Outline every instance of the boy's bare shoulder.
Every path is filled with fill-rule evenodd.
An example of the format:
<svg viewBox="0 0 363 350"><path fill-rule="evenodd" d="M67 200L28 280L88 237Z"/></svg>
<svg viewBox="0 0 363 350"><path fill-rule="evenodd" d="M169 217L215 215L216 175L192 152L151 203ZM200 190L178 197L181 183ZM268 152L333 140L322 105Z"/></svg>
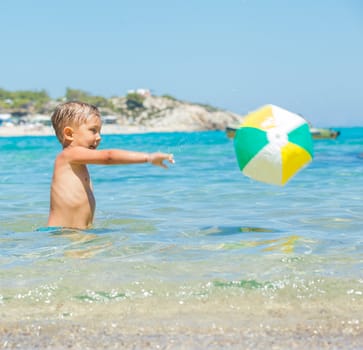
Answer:
<svg viewBox="0 0 363 350"><path fill-rule="evenodd" d="M77 146L75 147L69 147L65 148L57 155L57 159L62 159L65 161L69 160L67 161L73 160L71 159L75 157L75 155L82 153L82 151L85 149L82 147Z"/></svg>
<svg viewBox="0 0 363 350"><path fill-rule="evenodd" d="M72 164L84 164L82 165L91 164L104 164L102 163L107 154L106 150L101 150L89 149L84 147L78 146L74 146L65 148L58 154L57 158L60 162Z"/></svg>
<svg viewBox="0 0 363 350"><path fill-rule="evenodd" d="M58 165L70 163L72 163L72 159L74 158L74 152L78 152L76 151L78 150L74 149L79 147L74 147L70 148L64 148L61 152L60 151L56 157L56 163L58 163Z"/></svg>

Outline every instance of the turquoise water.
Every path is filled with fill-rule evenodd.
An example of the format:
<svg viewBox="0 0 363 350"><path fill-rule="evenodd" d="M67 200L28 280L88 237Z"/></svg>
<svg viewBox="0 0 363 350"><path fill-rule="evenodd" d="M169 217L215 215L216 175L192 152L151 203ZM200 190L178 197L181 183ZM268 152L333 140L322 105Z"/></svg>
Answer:
<svg viewBox="0 0 363 350"><path fill-rule="evenodd" d="M342 128L339 139L314 141L315 161L299 173L284 187L277 187L256 182L242 175L238 169L232 143L223 132L167 133L135 135L104 135L100 148L121 148L146 151L165 151L175 154L176 164L166 170L145 164L128 166L90 166L97 204L94 228L86 231L70 231L36 232L38 228L46 225L49 202L49 191L53 161L60 147L55 137L18 137L0 138L0 303L2 312L21 312L27 307L45 311L49 305L67 305L74 308L92 304L107 312L111 303L117 310L145 300L169 307L188 302L195 306L201 301L215 299L215 308L229 296L233 307L254 304L255 309L266 307L266 302L278 301L283 305L301 301L321 303L330 300L339 300L341 316L363 308L363 128Z"/></svg>

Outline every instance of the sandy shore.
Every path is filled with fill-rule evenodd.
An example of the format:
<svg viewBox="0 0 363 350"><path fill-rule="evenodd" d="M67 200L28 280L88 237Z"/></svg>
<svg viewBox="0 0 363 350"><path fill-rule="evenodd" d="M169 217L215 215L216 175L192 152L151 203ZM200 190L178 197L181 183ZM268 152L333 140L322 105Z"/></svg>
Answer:
<svg viewBox="0 0 363 350"><path fill-rule="evenodd" d="M363 348L363 332L332 324L297 323L286 326L271 326L261 323L260 327L245 325L241 327L237 323L235 327L225 327L217 323L209 325L203 324L198 324L198 319L191 314L188 321L189 325L185 325L182 318L159 320L138 322L131 326L128 320L103 321L102 318L78 322L54 320L44 320L40 322L22 321L14 323L0 322L0 348L5 349L125 349L249 349L255 350L276 349L346 349L357 350ZM190 328L190 324L194 317L195 326Z"/></svg>
<svg viewBox="0 0 363 350"><path fill-rule="evenodd" d="M321 332L317 333L308 328L301 327L297 330L270 330L252 331L248 329L239 331L207 332L200 331L180 330L167 333L165 331L147 332L140 330L133 333L116 329L110 325L103 325L97 328L76 324L45 324L41 326L25 325L20 324L15 327L0 329L1 345L3 349L116 349L252 349L256 350L275 349L336 349L355 350L362 349L363 343L363 336L346 336L329 332Z"/></svg>
<svg viewBox="0 0 363 350"><path fill-rule="evenodd" d="M189 349L251 349L255 350L276 349L334 349L357 350L363 348L363 331L361 319L361 303L357 304L354 310L332 300L326 303L322 300L288 303L270 301L263 307L250 308L246 306L239 310L230 307L231 297L223 299L190 302L183 304L177 303L173 300L138 300L101 304L69 302L59 300L54 304L22 304L17 301L0 304L0 349L7 349ZM232 304L239 300L243 305L247 305L245 298L232 298Z"/></svg>

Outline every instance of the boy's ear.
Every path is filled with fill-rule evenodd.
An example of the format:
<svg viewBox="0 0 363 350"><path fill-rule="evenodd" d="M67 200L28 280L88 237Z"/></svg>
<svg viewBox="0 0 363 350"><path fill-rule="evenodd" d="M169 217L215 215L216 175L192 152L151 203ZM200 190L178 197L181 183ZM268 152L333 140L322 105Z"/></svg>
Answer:
<svg viewBox="0 0 363 350"><path fill-rule="evenodd" d="M71 127L67 126L66 126L63 131L64 139L68 141L72 141L73 139L73 129Z"/></svg>

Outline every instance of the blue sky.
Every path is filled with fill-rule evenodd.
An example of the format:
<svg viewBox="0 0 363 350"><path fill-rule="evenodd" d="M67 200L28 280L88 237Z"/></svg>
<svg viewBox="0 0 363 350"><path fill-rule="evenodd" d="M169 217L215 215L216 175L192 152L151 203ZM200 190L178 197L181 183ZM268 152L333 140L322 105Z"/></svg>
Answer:
<svg viewBox="0 0 363 350"><path fill-rule="evenodd" d="M269 102L301 114L317 126L363 126L363 3L359 0L228 0L106 0L102 1L66 0L61 1L37 0L0 0L0 87L9 90L45 90L53 97L64 96L67 86L107 97L125 95L129 89L148 88L156 95L168 94L182 100L210 104L242 115Z"/></svg>

